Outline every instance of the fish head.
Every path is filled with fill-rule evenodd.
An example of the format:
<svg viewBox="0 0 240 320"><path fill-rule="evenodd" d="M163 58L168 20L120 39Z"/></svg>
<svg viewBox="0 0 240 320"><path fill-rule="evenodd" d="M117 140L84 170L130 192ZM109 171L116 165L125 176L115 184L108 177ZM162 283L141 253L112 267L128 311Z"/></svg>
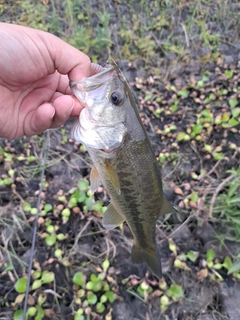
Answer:
<svg viewBox="0 0 240 320"><path fill-rule="evenodd" d="M119 69L115 66L107 65L102 71L88 78L85 78L80 81L71 82L70 86L74 94L79 100L84 107L73 127L71 135L77 141L85 144L87 148L97 149L109 153L117 148L121 146L127 133L126 122L127 106L126 101L127 97L125 87L125 81L121 75Z"/></svg>

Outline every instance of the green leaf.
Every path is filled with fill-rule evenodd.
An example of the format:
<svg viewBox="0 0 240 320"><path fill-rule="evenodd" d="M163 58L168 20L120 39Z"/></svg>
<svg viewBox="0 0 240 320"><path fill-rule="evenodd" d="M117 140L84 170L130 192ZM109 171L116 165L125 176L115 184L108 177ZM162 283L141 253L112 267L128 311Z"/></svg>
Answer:
<svg viewBox="0 0 240 320"><path fill-rule="evenodd" d="M195 124L194 126L193 124L192 130L195 135L199 134L200 132L201 134L202 129L202 125L200 124Z"/></svg>
<svg viewBox="0 0 240 320"><path fill-rule="evenodd" d="M214 153L213 156L214 160L218 160L217 161L221 159L223 157L223 153L221 152L216 152L218 153Z"/></svg>
<svg viewBox="0 0 240 320"><path fill-rule="evenodd" d="M18 310L14 312L13 317L14 320L23 320L23 316L24 314L23 310Z"/></svg>
<svg viewBox="0 0 240 320"><path fill-rule="evenodd" d="M238 101L236 98L230 98L228 101L229 104L231 108L234 108L236 105L237 107Z"/></svg>
<svg viewBox="0 0 240 320"><path fill-rule="evenodd" d="M100 298L100 302L102 303L106 303L107 301L108 300L106 295L104 293Z"/></svg>
<svg viewBox="0 0 240 320"><path fill-rule="evenodd" d="M210 249L208 250L207 250L206 254L206 258L208 261L212 261L216 256L215 252L211 249Z"/></svg>
<svg viewBox="0 0 240 320"><path fill-rule="evenodd" d="M100 281L98 277L94 274L91 274L90 276L90 280L94 283L98 283Z"/></svg>
<svg viewBox="0 0 240 320"><path fill-rule="evenodd" d="M18 279L16 283L15 284L15 290L19 293L25 293L26 291L27 283L27 279L23 277L19 279Z"/></svg>
<svg viewBox="0 0 240 320"><path fill-rule="evenodd" d="M95 212L100 212L102 208L102 202L100 201L96 201L98 202L93 203L92 210L97 211Z"/></svg>
<svg viewBox="0 0 240 320"><path fill-rule="evenodd" d="M227 79L229 79L233 77L233 71L231 70L225 70L225 74Z"/></svg>
<svg viewBox="0 0 240 320"><path fill-rule="evenodd" d="M34 271L34 273L32 275L33 279L35 279L35 280L40 278L42 273L40 270L38 270Z"/></svg>
<svg viewBox="0 0 240 320"><path fill-rule="evenodd" d="M234 195L237 190L239 186L239 184L238 180L233 180L230 185L228 191L227 196L228 194L229 199L230 198Z"/></svg>
<svg viewBox="0 0 240 320"><path fill-rule="evenodd" d="M35 320L40 320L44 318L44 311L41 307L37 306L37 308L38 312L36 318L35 316Z"/></svg>
<svg viewBox="0 0 240 320"><path fill-rule="evenodd" d="M213 265L213 268L216 270L218 270L222 269L223 265L221 263L217 263Z"/></svg>
<svg viewBox="0 0 240 320"><path fill-rule="evenodd" d="M199 252L197 252L190 250L186 255L186 256L190 261L195 262L197 259L199 255Z"/></svg>
<svg viewBox="0 0 240 320"><path fill-rule="evenodd" d="M102 265L104 272L108 272L107 271L110 265L110 263L107 257L103 262Z"/></svg>
<svg viewBox="0 0 240 320"><path fill-rule="evenodd" d="M92 290L94 286L94 283L90 281L88 283L87 281L86 288L88 290Z"/></svg>
<svg viewBox="0 0 240 320"><path fill-rule="evenodd" d="M105 295L108 299L110 303L113 303L115 299L115 293L111 291L107 291L106 293L105 291Z"/></svg>
<svg viewBox="0 0 240 320"><path fill-rule="evenodd" d="M86 180L82 180L84 179L80 180L79 180L78 184L78 188L82 191L83 191L87 190L89 186L89 182Z"/></svg>
<svg viewBox="0 0 240 320"><path fill-rule="evenodd" d="M103 313L105 309L105 307L102 303L98 302L100 303L97 303L96 308L97 312L99 313Z"/></svg>
<svg viewBox="0 0 240 320"><path fill-rule="evenodd" d="M92 294L89 294L87 298L89 303L89 304L93 305L96 304L97 300L98 300L96 295L94 293L90 293Z"/></svg>
<svg viewBox="0 0 240 320"><path fill-rule="evenodd" d="M233 117L236 118L240 115L240 108L233 108L231 111Z"/></svg>
<svg viewBox="0 0 240 320"><path fill-rule="evenodd" d="M228 256L226 256L222 265L224 265L222 266L228 270L230 270L232 266L232 262L230 257Z"/></svg>
<svg viewBox="0 0 240 320"><path fill-rule="evenodd" d="M50 232L50 234L55 232L55 229L53 225L48 225L46 229L49 234Z"/></svg>
<svg viewBox="0 0 240 320"><path fill-rule="evenodd" d="M92 289L94 292L97 292L101 290L102 288L102 283L100 282L96 283L95 283Z"/></svg>
<svg viewBox="0 0 240 320"><path fill-rule="evenodd" d="M53 246L56 242L57 238L56 235L48 235L50 236L46 236L45 241L48 246Z"/></svg>
<svg viewBox="0 0 240 320"><path fill-rule="evenodd" d="M66 208L62 210L61 215L65 217L69 217L71 213L70 209L68 208Z"/></svg>
<svg viewBox="0 0 240 320"><path fill-rule="evenodd" d="M37 213L37 208L31 208L30 212L32 215L36 215Z"/></svg>
<svg viewBox="0 0 240 320"><path fill-rule="evenodd" d="M212 146L207 144L204 145L204 150L210 153L212 152Z"/></svg>
<svg viewBox="0 0 240 320"><path fill-rule="evenodd" d="M83 286L85 282L84 276L82 272L78 272L74 274L73 279L73 283L79 286Z"/></svg>
<svg viewBox="0 0 240 320"><path fill-rule="evenodd" d="M41 279L38 279L34 281L32 285L32 290L35 290L41 287L42 286L42 282Z"/></svg>
<svg viewBox="0 0 240 320"><path fill-rule="evenodd" d="M44 211L47 212L51 211L53 208L53 206L51 204L47 203L44 205Z"/></svg>
<svg viewBox="0 0 240 320"><path fill-rule="evenodd" d="M174 284L172 284L170 288L167 291L167 295L172 298L178 299L183 298L184 294L183 289L180 285Z"/></svg>
<svg viewBox="0 0 240 320"><path fill-rule="evenodd" d="M232 117L231 119L230 117L228 124L233 127L239 124L239 121Z"/></svg>
<svg viewBox="0 0 240 320"><path fill-rule="evenodd" d="M168 299L167 295L163 295L160 299L160 305L163 306L168 306L169 302L169 297Z"/></svg>
<svg viewBox="0 0 240 320"><path fill-rule="evenodd" d="M77 204L77 198L76 198L73 196L72 196L69 201L69 206L71 207L75 207Z"/></svg>
<svg viewBox="0 0 240 320"><path fill-rule="evenodd" d="M85 320L84 316L80 314L77 313L74 317L74 320Z"/></svg>
<svg viewBox="0 0 240 320"><path fill-rule="evenodd" d="M57 239L60 241L64 240L66 237L63 233L61 233L57 235Z"/></svg>
<svg viewBox="0 0 240 320"><path fill-rule="evenodd" d="M187 89L183 89L179 91L178 90L177 94L182 97L185 98L187 98L189 95L189 91Z"/></svg>
<svg viewBox="0 0 240 320"><path fill-rule="evenodd" d="M30 212L31 208L31 206L28 202L24 202L23 201L22 206L23 211L28 212Z"/></svg>
<svg viewBox="0 0 240 320"><path fill-rule="evenodd" d="M37 311L37 308L35 307L30 307L27 312L27 315L31 316L31 317L35 315Z"/></svg>
<svg viewBox="0 0 240 320"><path fill-rule="evenodd" d="M43 283L50 283L54 281L55 276L54 272L48 271L43 271L41 279Z"/></svg>

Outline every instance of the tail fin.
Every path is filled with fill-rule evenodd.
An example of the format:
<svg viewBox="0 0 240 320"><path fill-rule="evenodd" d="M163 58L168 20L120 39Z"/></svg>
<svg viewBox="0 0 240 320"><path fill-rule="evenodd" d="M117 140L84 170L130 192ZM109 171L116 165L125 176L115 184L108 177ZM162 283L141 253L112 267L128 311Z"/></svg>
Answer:
<svg viewBox="0 0 240 320"><path fill-rule="evenodd" d="M153 273L159 278L163 277L162 276L162 274L161 263L160 258L158 253L156 247L152 249L147 249L149 248L144 249L134 244L132 250L131 257L133 262L138 264L141 263L146 262Z"/></svg>

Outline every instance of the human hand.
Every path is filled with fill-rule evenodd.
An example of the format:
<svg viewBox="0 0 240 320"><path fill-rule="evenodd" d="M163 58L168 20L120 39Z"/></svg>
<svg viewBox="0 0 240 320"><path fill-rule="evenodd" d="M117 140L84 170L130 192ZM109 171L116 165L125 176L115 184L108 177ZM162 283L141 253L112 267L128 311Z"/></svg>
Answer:
<svg viewBox="0 0 240 320"><path fill-rule="evenodd" d="M0 23L0 133L0 137L11 139L17 138L23 135L29 136L40 133L49 128L53 128L61 126L70 116L79 115L82 108L78 100L71 95L71 90L69 86L69 81L80 80L81 78L90 76L91 72L91 66L90 59L83 53L51 34L22 26Z"/></svg>

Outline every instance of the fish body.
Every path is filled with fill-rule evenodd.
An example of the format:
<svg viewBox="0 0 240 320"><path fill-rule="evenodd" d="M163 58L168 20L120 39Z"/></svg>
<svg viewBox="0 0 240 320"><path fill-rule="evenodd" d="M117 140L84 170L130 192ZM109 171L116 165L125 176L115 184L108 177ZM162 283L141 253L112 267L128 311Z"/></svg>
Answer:
<svg viewBox="0 0 240 320"><path fill-rule="evenodd" d="M140 119L135 102L128 85L117 66L109 65L99 73L89 78L85 78L78 82L72 82L70 85L74 94L85 107L82 111L72 130L72 137L86 146L94 165L90 175L92 192L96 191L101 182L109 194L111 201L103 217L103 226L107 229L112 229L126 221L134 237L134 242L131 256L133 262L138 263L146 262L156 276L161 277L161 264L155 240L155 224L160 215L175 211L165 198L162 189L161 173L148 137Z"/></svg>

